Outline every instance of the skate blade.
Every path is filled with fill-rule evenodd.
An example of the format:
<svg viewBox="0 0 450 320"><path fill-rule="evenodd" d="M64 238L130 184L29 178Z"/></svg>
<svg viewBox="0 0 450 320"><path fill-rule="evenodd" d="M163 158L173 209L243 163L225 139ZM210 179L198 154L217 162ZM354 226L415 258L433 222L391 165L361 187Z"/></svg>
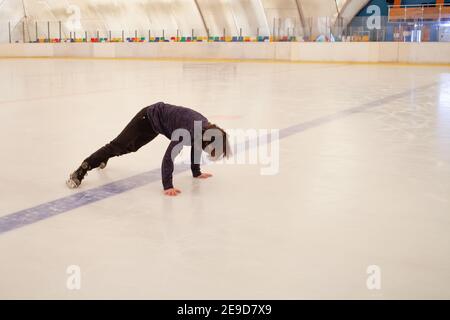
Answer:
<svg viewBox="0 0 450 320"><path fill-rule="evenodd" d="M107 164L103 162L99 165L98 169L101 170L105 168L106 168Z"/></svg>
<svg viewBox="0 0 450 320"><path fill-rule="evenodd" d="M74 189L78 188L79 184L78 184L74 181L71 179L67 180L66 183L67 187L71 188L69 189Z"/></svg>

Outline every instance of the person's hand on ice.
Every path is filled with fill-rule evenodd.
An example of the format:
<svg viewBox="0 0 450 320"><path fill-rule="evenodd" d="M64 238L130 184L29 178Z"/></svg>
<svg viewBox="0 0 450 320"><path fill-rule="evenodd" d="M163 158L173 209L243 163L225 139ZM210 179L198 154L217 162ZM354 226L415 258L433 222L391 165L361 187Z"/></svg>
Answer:
<svg viewBox="0 0 450 320"><path fill-rule="evenodd" d="M176 196L180 193L182 192L178 189L174 188L169 188L171 189L164 190L164 194L168 196Z"/></svg>
<svg viewBox="0 0 450 320"><path fill-rule="evenodd" d="M212 177L212 174L208 173L203 173L195 178L200 179L206 179Z"/></svg>

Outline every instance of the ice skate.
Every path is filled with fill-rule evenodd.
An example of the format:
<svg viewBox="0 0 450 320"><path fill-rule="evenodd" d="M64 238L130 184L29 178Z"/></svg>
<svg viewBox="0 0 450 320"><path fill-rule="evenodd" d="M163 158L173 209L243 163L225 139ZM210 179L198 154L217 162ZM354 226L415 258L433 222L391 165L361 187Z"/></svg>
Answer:
<svg viewBox="0 0 450 320"><path fill-rule="evenodd" d="M66 184L69 188L74 189L79 187L82 181L87 174L87 172L89 168L89 166L87 162L83 162L79 168L71 174L69 178L66 182Z"/></svg>
<svg viewBox="0 0 450 320"><path fill-rule="evenodd" d="M100 170L104 170L102 169L106 168L108 161L108 160L101 162L98 168Z"/></svg>

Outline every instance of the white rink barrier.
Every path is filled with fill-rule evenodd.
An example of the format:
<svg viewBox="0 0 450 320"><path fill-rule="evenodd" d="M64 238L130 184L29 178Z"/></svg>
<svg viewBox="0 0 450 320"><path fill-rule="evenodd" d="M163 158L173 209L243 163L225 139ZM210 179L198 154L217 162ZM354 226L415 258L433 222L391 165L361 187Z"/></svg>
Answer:
<svg viewBox="0 0 450 320"><path fill-rule="evenodd" d="M263 60L313 62L349 62L374 63L378 62L399 63L450 64L450 43L411 43L389 42L341 42L331 43L287 42L265 43L242 43L198 42L184 43L162 42L160 43L32 43L0 44L0 57L37 57L128 58L165 58L188 59L222 59L245 60Z"/></svg>

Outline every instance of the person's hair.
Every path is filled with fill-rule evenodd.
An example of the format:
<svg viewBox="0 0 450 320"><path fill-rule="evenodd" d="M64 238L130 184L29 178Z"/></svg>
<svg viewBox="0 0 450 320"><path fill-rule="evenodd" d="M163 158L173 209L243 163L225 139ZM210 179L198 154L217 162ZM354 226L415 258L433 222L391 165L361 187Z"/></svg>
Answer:
<svg viewBox="0 0 450 320"><path fill-rule="evenodd" d="M202 130L204 134L207 130L217 130L221 133L222 139L222 150L218 150L214 149L211 154L214 157L220 157L223 155L224 158L228 158L231 154L231 151L228 139L228 134L225 132L226 131L215 124L208 123L206 127ZM206 147L215 141L216 136L212 136L210 141L206 140L202 140L202 148L204 151Z"/></svg>

